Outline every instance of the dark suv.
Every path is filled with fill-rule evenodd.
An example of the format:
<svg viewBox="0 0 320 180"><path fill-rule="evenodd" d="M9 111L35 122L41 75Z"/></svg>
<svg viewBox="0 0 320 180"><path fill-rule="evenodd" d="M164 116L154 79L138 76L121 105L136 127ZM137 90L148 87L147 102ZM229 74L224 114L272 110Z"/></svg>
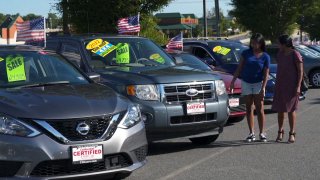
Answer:
<svg viewBox="0 0 320 180"><path fill-rule="evenodd" d="M90 35L86 36L58 36L47 39L47 48L56 51L73 62L86 73L95 72L100 74L102 83L107 84L121 94L126 96L132 101L140 105L143 120L145 121L147 133L147 137L150 141L181 137L188 137L193 143L202 144L210 143L216 140L221 132L229 116L228 99L223 81L218 76L203 72L188 70L182 67L176 66L170 56L154 43L148 39L134 36L117 36Z"/></svg>

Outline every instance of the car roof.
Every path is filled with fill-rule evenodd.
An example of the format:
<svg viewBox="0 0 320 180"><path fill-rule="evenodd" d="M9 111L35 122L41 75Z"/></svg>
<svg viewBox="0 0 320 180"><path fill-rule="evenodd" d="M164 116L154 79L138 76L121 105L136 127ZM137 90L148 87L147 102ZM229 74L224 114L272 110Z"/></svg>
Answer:
<svg viewBox="0 0 320 180"><path fill-rule="evenodd" d="M68 39L84 41L89 39L89 40L93 39L108 38L122 38L143 39L147 39L144 37L129 35L109 34L71 34L69 35L64 35L50 36L49 35L48 40L55 39Z"/></svg>
<svg viewBox="0 0 320 180"><path fill-rule="evenodd" d="M219 44L237 45L243 45L242 43L237 41L231 40L199 40L187 39L186 41L185 39L183 43L201 43L207 45L210 43Z"/></svg>
<svg viewBox="0 0 320 180"><path fill-rule="evenodd" d="M25 51L36 52L43 51L53 53L55 52L50 50L45 50L44 47L35 46L27 45L0 45L0 52L11 51Z"/></svg>

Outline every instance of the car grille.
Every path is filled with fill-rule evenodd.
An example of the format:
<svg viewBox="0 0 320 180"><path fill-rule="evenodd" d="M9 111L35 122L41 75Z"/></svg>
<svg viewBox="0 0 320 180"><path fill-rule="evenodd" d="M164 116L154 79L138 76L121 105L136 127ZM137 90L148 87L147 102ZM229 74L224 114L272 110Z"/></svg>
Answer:
<svg viewBox="0 0 320 180"><path fill-rule="evenodd" d="M141 162L145 160L148 152L148 146L143 146L135 150L134 151L134 152L139 162Z"/></svg>
<svg viewBox="0 0 320 180"><path fill-rule="evenodd" d="M213 99L215 96L213 83L197 83L195 84L186 84L168 85L164 85L163 88L164 94L164 98L167 103L176 102L184 102L189 101L200 100ZM195 96L188 96L186 93L187 89L188 91L190 89L194 89L198 90L198 94Z"/></svg>
<svg viewBox="0 0 320 180"><path fill-rule="evenodd" d="M104 161L97 162L93 163L83 164L72 164L71 160L68 159L62 160L45 161L38 164L31 173L30 175L33 176L47 177L50 176L59 176L68 175L97 172L122 168L130 166L133 164L129 157L125 154L118 154L116 155L109 155L104 157Z"/></svg>
<svg viewBox="0 0 320 180"><path fill-rule="evenodd" d="M9 161L0 161L0 177L10 177L14 176L21 167L23 164L23 162Z"/></svg>
<svg viewBox="0 0 320 180"><path fill-rule="evenodd" d="M216 113L209 113L205 114L192 115L180 116L175 116L170 119L171 124L184 124L189 123L200 122L211 121L216 120Z"/></svg>
<svg viewBox="0 0 320 180"><path fill-rule="evenodd" d="M111 116L109 116L105 118L91 118L81 119L61 120L52 120L54 121L47 120L46 122L50 125L56 130L69 140L72 141L77 141L92 140L100 138L104 133L108 127L111 119ZM88 134L86 135L82 135L76 130L77 126L80 122L84 122L90 126L90 129Z"/></svg>

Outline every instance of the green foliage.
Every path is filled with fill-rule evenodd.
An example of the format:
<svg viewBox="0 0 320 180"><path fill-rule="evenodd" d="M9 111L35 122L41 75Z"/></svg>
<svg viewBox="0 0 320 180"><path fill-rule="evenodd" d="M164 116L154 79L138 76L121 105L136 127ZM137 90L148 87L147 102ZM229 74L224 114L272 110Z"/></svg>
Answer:
<svg viewBox="0 0 320 180"><path fill-rule="evenodd" d="M52 13L48 13L47 22L48 20L48 27L50 28L52 27L54 29L58 27L58 26L62 26L62 22L61 18L59 18L56 14Z"/></svg>
<svg viewBox="0 0 320 180"><path fill-rule="evenodd" d="M146 37L152 40L158 44L161 45L165 45L168 41L168 36L158 30L157 29L157 22L155 18L156 17L146 15L142 15L140 25L141 23L141 29L140 36Z"/></svg>
<svg viewBox="0 0 320 180"><path fill-rule="evenodd" d="M0 25L3 23L6 18L6 15L2 14L1 12L0 15Z"/></svg>
<svg viewBox="0 0 320 180"><path fill-rule="evenodd" d="M36 15L32 13L28 14L26 16L22 16L23 20L26 21L36 19L42 17L40 15Z"/></svg>
<svg viewBox="0 0 320 180"><path fill-rule="evenodd" d="M57 9L61 12L65 11L65 14L63 14L64 24L64 28L67 24L67 20L71 25L73 30L79 33L84 33L88 32L95 33L117 33L116 27L117 21L120 18L136 15L140 12L142 14L149 14L154 11L158 10L173 0L116 0L118 1L110 0L70 0L61 0L57 5Z"/></svg>
<svg viewBox="0 0 320 180"><path fill-rule="evenodd" d="M303 20L303 22L301 18L300 21L298 21L303 31L305 31L309 33L310 37L312 40L315 39L319 40L320 38L320 30L319 32L320 26L320 1L315 0L314 2L308 2L314 4L309 4L309 6L308 7L304 9L303 14L302 12L301 17L304 16Z"/></svg>
<svg viewBox="0 0 320 180"><path fill-rule="evenodd" d="M300 14L301 10L301 6L302 0L245 0L232 0L232 4L235 8L229 13L236 18L238 23L242 24L245 28L252 31L253 33L258 32L262 33L266 38L274 42L278 36L284 33L290 33L292 25L296 22ZM312 1L308 0L306 1Z"/></svg>

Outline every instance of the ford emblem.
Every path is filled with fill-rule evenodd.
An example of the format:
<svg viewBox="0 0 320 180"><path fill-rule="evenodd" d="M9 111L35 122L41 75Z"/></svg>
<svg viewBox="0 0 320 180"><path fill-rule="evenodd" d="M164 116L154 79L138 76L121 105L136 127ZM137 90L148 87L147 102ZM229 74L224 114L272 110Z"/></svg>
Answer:
<svg viewBox="0 0 320 180"><path fill-rule="evenodd" d="M83 135L87 135L89 133L90 127L89 125L84 122L82 122L77 125L76 130L79 134Z"/></svg>
<svg viewBox="0 0 320 180"><path fill-rule="evenodd" d="M186 91L186 95L192 97L198 95L198 90L196 89L189 89Z"/></svg>

